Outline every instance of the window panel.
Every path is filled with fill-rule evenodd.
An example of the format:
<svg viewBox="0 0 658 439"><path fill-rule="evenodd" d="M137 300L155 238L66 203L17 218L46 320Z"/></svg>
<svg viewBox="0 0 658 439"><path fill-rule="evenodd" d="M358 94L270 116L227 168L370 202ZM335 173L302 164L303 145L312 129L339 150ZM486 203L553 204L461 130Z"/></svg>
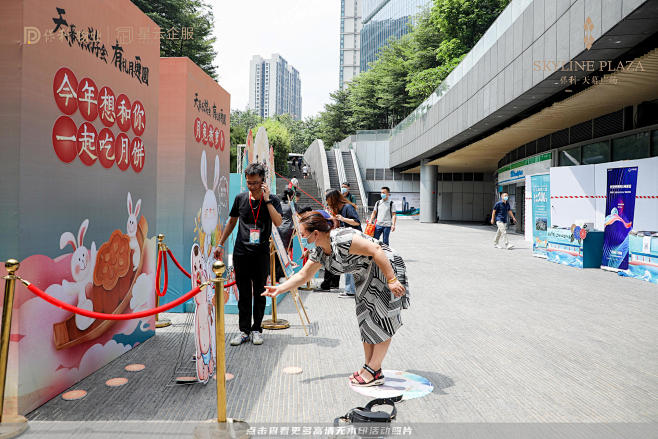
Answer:
<svg viewBox="0 0 658 439"><path fill-rule="evenodd" d="M593 164L609 162L610 160L610 149L608 141L604 141L582 146L582 164Z"/></svg>
<svg viewBox="0 0 658 439"><path fill-rule="evenodd" d="M560 151L559 156L559 166L573 166L581 164L581 154L580 147L576 147Z"/></svg>
<svg viewBox="0 0 658 439"><path fill-rule="evenodd" d="M649 157L649 147L650 141L649 133L645 132L612 140L612 161L637 159Z"/></svg>

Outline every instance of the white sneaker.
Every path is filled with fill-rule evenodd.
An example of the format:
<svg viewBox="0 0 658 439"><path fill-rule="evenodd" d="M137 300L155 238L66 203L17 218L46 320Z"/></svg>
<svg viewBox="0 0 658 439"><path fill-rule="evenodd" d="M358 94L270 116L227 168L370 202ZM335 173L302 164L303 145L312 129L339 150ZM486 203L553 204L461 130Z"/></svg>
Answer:
<svg viewBox="0 0 658 439"><path fill-rule="evenodd" d="M494 248L501 248L498 244L494 243Z"/></svg>
<svg viewBox="0 0 658 439"><path fill-rule="evenodd" d="M252 339L252 343L255 345L261 345L263 344L263 340L261 332L257 331L252 331L251 334Z"/></svg>
<svg viewBox="0 0 658 439"><path fill-rule="evenodd" d="M249 335L243 332L240 332L239 334L230 341L230 345L233 346L237 346L249 340Z"/></svg>
<svg viewBox="0 0 658 439"><path fill-rule="evenodd" d="M506 248L508 250L510 250L514 248L515 247L511 244L508 244Z"/></svg>

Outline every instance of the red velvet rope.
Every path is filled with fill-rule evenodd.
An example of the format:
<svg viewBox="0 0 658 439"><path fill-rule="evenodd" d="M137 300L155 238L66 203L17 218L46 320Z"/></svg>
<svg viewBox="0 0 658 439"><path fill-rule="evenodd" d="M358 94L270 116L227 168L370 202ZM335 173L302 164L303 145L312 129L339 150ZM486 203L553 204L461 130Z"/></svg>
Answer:
<svg viewBox="0 0 658 439"><path fill-rule="evenodd" d="M181 272L191 279L191 275L181 266L175 258L171 249L167 249L167 253L168 253L172 260Z"/></svg>
<svg viewBox="0 0 658 439"><path fill-rule="evenodd" d="M164 251L158 251L158 263L156 271L156 292L159 297L164 297L168 288L168 275L167 260L166 255L163 256ZM160 281L161 263L164 258L164 276L165 276L163 289L161 291L160 287Z"/></svg>
<svg viewBox="0 0 658 439"><path fill-rule="evenodd" d="M62 301L47 294L33 284L26 286L31 292L53 305L65 310L81 315L92 318L104 320L127 320L140 318L164 312L189 300L201 291L201 285L182 296L167 304L152 309L130 314L108 314L85 310L74 306Z"/></svg>
<svg viewBox="0 0 658 439"><path fill-rule="evenodd" d="M230 282L224 285L224 288L227 288L232 286L236 284L236 281L231 281L233 282Z"/></svg>
<svg viewBox="0 0 658 439"><path fill-rule="evenodd" d="M308 196L317 203L324 209L324 205L312 196L300 188L296 188ZM275 170L276 175L282 178L283 178L289 182L291 182L292 181L288 179L277 172Z"/></svg>

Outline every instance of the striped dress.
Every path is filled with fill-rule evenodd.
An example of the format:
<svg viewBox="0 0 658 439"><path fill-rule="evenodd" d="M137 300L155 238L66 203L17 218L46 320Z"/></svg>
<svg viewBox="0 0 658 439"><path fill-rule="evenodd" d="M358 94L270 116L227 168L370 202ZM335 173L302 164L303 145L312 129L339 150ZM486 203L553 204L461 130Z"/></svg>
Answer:
<svg viewBox="0 0 658 439"><path fill-rule="evenodd" d="M316 247L309 255L309 259L314 262L321 263L325 269L335 274L353 273L356 289L356 313L362 341L371 344L381 343L392 337L402 324L401 317L401 309L409 308L409 290L406 269L403 259L388 246L357 230L350 228L341 228L330 231L330 238L332 251L331 255L326 255L320 247ZM406 291L402 297L395 297L388 287L386 277L371 257L351 254L349 252L353 237L357 234L363 238L379 244L386 254L400 283L405 287Z"/></svg>

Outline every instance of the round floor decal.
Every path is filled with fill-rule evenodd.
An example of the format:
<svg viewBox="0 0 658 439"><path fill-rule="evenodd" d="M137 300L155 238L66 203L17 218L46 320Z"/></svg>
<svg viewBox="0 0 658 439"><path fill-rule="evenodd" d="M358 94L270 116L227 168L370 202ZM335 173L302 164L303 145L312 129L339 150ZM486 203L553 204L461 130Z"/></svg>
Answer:
<svg viewBox="0 0 658 439"><path fill-rule="evenodd" d="M141 371L146 368L144 364L130 364L126 366L125 366L124 370L134 372Z"/></svg>
<svg viewBox="0 0 658 439"><path fill-rule="evenodd" d="M382 370L385 377L385 383L379 386L365 387L350 385L352 389L361 394L373 398L385 398L397 396L402 394L404 400L421 397L431 393L433 390L433 385L428 379L418 375L407 372L394 370Z"/></svg>
<svg viewBox="0 0 658 439"><path fill-rule="evenodd" d="M84 398L87 394L88 393L84 390L71 390L73 391L69 391L62 394L62 399L69 401L74 400L78 400Z"/></svg>
<svg viewBox="0 0 658 439"><path fill-rule="evenodd" d="M120 378L114 378L110 379L105 382L106 385L112 387L118 387L124 385L128 382L128 379L123 377L118 377Z"/></svg>

